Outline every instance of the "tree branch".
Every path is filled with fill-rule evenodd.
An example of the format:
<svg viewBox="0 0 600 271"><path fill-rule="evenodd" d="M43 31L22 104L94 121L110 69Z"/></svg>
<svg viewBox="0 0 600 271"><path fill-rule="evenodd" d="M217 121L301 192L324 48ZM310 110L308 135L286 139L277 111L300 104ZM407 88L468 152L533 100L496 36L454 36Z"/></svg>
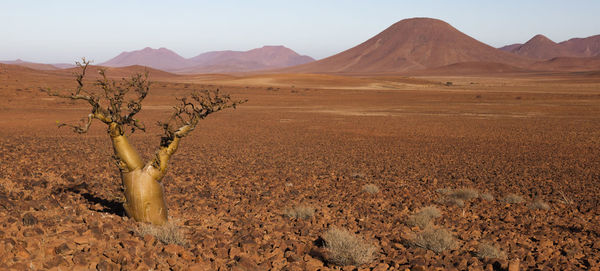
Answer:
<svg viewBox="0 0 600 271"><path fill-rule="evenodd" d="M188 101L186 97L179 99L180 105L173 107L175 110L167 122L159 122L158 125L163 128L164 134L161 138L159 149L150 163L157 171L155 179L160 180L166 173L168 161L173 154L177 151L180 139L186 136L195 129L199 121L211 114L227 108L235 108L240 104L244 103L248 100L232 101L229 95L221 95L218 89L216 91L212 91L205 90L199 93L195 92L191 94L192 101Z"/></svg>

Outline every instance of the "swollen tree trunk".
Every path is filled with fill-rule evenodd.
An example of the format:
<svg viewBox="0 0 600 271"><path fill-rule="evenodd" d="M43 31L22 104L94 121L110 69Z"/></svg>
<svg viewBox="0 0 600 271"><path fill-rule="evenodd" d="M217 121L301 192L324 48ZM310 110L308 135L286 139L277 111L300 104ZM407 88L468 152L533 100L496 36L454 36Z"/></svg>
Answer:
<svg viewBox="0 0 600 271"><path fill-rule="evenodd" d="M160 182L164 175L150 162L143 164L138 154L129 143L127 137L123 135L121 127L117 124L109 124L109 131L112 141L115 155L118 159L125 199L124 208L128 216L137 221L151 223L157 225L161 225L167 222L168 218L168 212L164 195L163 186Z"/></svg>

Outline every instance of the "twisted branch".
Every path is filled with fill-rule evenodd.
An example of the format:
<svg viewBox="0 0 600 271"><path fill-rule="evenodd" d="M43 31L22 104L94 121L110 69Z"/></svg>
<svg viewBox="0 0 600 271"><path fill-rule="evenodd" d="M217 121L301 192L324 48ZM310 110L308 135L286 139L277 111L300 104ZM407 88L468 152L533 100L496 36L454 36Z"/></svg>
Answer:
<svg viewBox="0 0 600 271"><path fill-rule="evenodd" d="M240 104L244 103L248 100L232 101L229 95L223 94L222 95L218 89L215 91L204 90L200 92L195 92L191 94L191 101L186 97L177 99L181 104L172 108L175 110L167 122L158 122L158 125L163 128L164 135L161 136L160 147L151 163L154 168L159 170L155 179L159 180L165 175L168 162L173 153L175 153L178 147L180 139L186 136L195 129L199 121L205 118L209 115L227 108L235 108Z"/></svg>

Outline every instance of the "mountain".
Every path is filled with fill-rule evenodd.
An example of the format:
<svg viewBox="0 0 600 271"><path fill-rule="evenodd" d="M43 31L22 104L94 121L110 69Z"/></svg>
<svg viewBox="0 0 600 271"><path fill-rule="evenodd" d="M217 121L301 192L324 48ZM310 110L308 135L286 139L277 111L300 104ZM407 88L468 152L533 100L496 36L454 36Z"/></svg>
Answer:
<svg viewBox="0 0 600 271"><path fill-rule="evenodd" d="M515 43L515 44L508 45L498 48L498 49L506 52L510 52L515 49L523 45L524 44L519 43Z"/></svg>
<svg viewBox="0 0 600 271"><path fill-rule="evenodd" d="M24 61L20 59L18 59L14 61L0 61L0 63L5 64L16 65L25 67L38 70L56 70L60 68L50 64L48 64L36 63Z"/></svg>
<svg viewBox="0 0 600 271"><path fill-rule="evenodd" d="M511 50L511 52L521 56L537 59L548 59L559 56L563 56L568 55L568 52L556 43L543 35L538 34L525 43Z"/></svg>
<svg viewBox="0 0 600 271"><path fill-rule="evenodd" d="M146 66L160 70L169 71L189 66L189 62L184 58L172 51L165 48L153 49L149 47L143 48L145 49L128 52L124 52L113 58L98 65L112 67L122 67L136 65Z"/></svg>
<svg viewBox="0 0 600 271"><path fill-rule="evenodd" d="M246 51L217 51L204 53L188 59L184 58L172 51L165 48L153 49L148 47L141 50L129 52L124 52L109 61L100 64L101 66L120 67L135 65L146 66L166 71L180 73L213 73L236 72L243 72L292 66L314 61L311 57L300 55L290 49L283 46L264 46L264 47Z"/></svg>
<svg viewBox="0 0 600 271"><path fill-rule="evenodd" d="M564 48L569 52L570 52L571 56L580 57L591 57L600 56L600 35L591 36L586 38L574 38L567 41L561 42L559 45Z"/></svg>
<svg viewBox="0 0 600 271"><path fill-rule="evenodd" d="M311 57L299 54L292 50L283 46L263 46L262 48L258 48L247 51L216 51L204 53L192 58L188 59L193 65L193 66L175 71L181 73L210 73L241 72L280 68L304 64L315 60Z"/></svg>
<svg viewBox="0 0 600 271"><path fill-rule="evenodd" d="M515 54L540 60L548 60L560 57L591 57L600 56L600 35L593 36L586 38L575 38L558 43L552 41L546 37L538 34L524 44L516 45L518 44L508 45L499 49L510 52Z"/></svg>
<svg viewBox="0 0 600 271"><path fill-rule="evenodd" d="M516 66L523 66L533 61L497 49L480 42L464 34L441 20L426 18L413 18L397 22L377 35L357 46L335 55L318 61L307 64L280 70L284 72L366 73L402 72L443 66L463 62L476 62L501 63Z"/></svg>

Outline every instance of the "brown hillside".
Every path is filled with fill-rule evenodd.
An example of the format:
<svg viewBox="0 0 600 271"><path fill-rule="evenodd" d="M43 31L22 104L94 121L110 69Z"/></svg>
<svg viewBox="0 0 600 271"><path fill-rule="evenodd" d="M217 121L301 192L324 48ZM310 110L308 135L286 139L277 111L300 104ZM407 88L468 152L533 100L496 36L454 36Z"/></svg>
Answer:
<svg viewBox="0 0 600 271"><path fill-rule="evenodd" d="M600 71L600 57L558 57L550 60L533 63L529 68L542 71Z"/></svg>
<svg viewBox="0 0 600 271"><path fill-rule="evenodd" d="M318 72L341 73L366 73L399 72L437 67L462 62L496 62L519 66L525 65L529 60L494 48L478 41L464 34L441 20L426 18L414 18L400 21L363 43L353 48L325 59L311 63L282 70L286 72Z"/></svg>
<svg viewBox="0 0 600 271"><path fill-rule="evenodd" d="M600 56L600 35L592 36L585 38L575 38L558 43L554 42L542 35L537 35L526 43L521 45L519 44L508 45L500 48L500 50L507 51L521 56L539 59L547 60L558 57L591 57Z"/></svg>
<svg viewBox="0 0 600 271"><path fill-rule="evenodd" d="M180 73L216 73L239 72L244 72L268 69L273 69L305 64L315 60L307 55L301 55L286 47L282 46L262 46L264 47L254 49L247 51L217 51L204 53L187 60L194 65L192 66L174 71Z"/></svg>
<svg viewBox="0 0 600 271"><path fill-rule="evenodd" d="M515 44L508 45L498 48L500 50L507 52L511 52L515 49L523 45L524 44L519 43L515 43Z"/></svg>
<svg viewBox="0 0 600 271"><path fill-rule="evenodd" d="M531 39L524 44L513 49L512 52L519 55L536 59L549 59L560 56L566 56L570 54L558 44L543 35L536 35Z"/></svg>
<svg viewBox="0 0 600 271"><path fill-rule="evenodd" d="M16 65L33 69L38 70L55 70L59 69L59 68L50 64L46 64L38 63L23 61L20 59L18 59L14 61L0 61L3 64Z"/></svg>
<svg viewBox="0 0 600 271"><path fill-rule="evenodd" d="M585 57L589 57L600 56L600 35L591 36L586 38L574 38L567 41L561 42L560 45L570 52L571 52L573 56Z"/></svg>

